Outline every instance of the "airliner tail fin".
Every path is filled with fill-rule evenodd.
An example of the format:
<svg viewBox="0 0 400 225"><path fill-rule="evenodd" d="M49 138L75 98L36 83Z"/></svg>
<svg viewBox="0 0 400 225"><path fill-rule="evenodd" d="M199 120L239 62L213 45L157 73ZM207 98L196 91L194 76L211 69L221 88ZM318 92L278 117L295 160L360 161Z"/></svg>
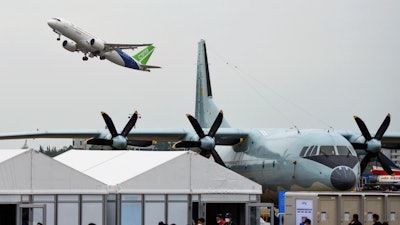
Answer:
<svg viewBox="0 0 400 225"><path fill-rule="evenodd" d="M134 59L142 65L146 65L153 52L155 48L153 45L150 45L139 52L133 56Z"/></svg>

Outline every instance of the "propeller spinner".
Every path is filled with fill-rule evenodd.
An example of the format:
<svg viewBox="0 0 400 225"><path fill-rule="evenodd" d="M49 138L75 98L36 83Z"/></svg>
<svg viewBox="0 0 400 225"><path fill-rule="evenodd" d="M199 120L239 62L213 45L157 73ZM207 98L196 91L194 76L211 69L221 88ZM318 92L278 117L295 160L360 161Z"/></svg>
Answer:
<svg viewBox="0 0 400 225"><path fill-rule="evenodd" d="M114 149L127 149L127 146L146 147L154 144L154 141L142 140L128 140L127 136L132 129L135 125L138 117L138 113L136 110L120 134L118 133L110 116L104 112L101 112L103 118L111 135L111 139L95 138L90 139L86 141L87 144L96 145L101 145L110 146Z"/></svg>
<svg viewBox="0 0 400 225"><path fill-rule="evenodd" d="M363 172L367 166L367 165L371 159L376 157L382 166L386 173L393 174L393 172L390 166L394 163L382 153L381 149L389 146L382 145L381 140L388 127L390 123L390 114L388 114L382 123L380 127L374 137L372 137L368 129L363 121L359 117L353 116L362 134L365 139L365 143L352 143L353 147L357 149L364 149L367 153L363 159L360 164L361 166L361 172Z"/></svg>
<svg viewBox="0 0 400 225"><path fill-rule="evenodd" d="M206 135L198 122L196 118L189 114L186 115L197 134L200 140L194 141L182 141L175 144L172 148L192 148L197 147L201 149L200 155L207 156L211 154L214 158L215 162L225 167L225 164L215 149L215 145L233 145L239 143L242 139L215 139L215 135L221 124L223 120L223 112L221 109L216 118L207 135Z"/></svg>

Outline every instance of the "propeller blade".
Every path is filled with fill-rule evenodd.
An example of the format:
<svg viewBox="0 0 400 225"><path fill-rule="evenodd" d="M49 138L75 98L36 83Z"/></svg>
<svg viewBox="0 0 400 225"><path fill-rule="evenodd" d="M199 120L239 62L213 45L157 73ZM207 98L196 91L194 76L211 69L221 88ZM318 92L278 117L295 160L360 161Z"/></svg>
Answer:
<svg viewBox="0 0 400 225"><path fill-rule="evenodd" d="M214 148L212 150L211 148L211 153L216 163L220 164L222 166L226 167L225 163L223 161L219 155Z"/></svg>
<svg viewBox="0 0 400 225"><path fill-rule="evenodd" d="M135 125L138 117L138 113L136 110L126 125L121 133L121 134L123 137L127 137L127 136L132 129Z"/></svg>
<svg viewBox="0 0 400 225"><path fill-rule="evenodd" d="M205 137L204 131L202 129L199 123L198 122L192 115L188 114L187 115L187 116L194 129L199 137L201 138Z"/></svg>
<svg viewBox="0 0 400 225"><path fill-rule="evenodd" d="M218 115L210 129L208 133L208 136L213 137L215 136L215 134L220 126L222 122L223 118L223 112L224 111L220 110Z"/></svg>
<svg viewBox="0 0 400 225"><path fill-rule="evenodd" d="M369 153L368 154L367 153L361 162L360 165L361 169L361 173L363 173L369 162L372 157L373 159L374 155Z"/></svg>
<svg viewBox="0 0 400 225"><path fill-rule="evenodd" d="M111 146L113 143L113 141L108 139L93 138L88 140L87 139L86 144L97 145L104 145Z"/></svg>
<svg viewBox="0 0 400 225"><path fill-rule="evenodd" d="M354 149L366 149L368 145L364 143L351 143Z"/></svg>
<svg viewBox="0 0 400 225"><path fill-rule="evenodd" d="M364 137L367 141L371 140L372 138L368 130L368 129L365 124L359 117L355 116L354 117L354 118L360 130Z"/></svg>
<svg viewBox="0 0 400 225"><path fill-rule="evenodd" d="M190 148L199 147L201 146L201 142L197 141L182 141L177 143L172 147L175 148Z"/></svg>
<svg viewBox="0 0 400 225"><path fill-rule="evenodd" d="M375 139L381 140L388 127L390 123L390 113L388 113L386 117L382 123L380 127L375 135Z"/></svg>
<svg viewBox="0 0 400 225"><path fill-rule="evenodd" d="M155 141L141 140L128 140L127 143L129 145L139 147L147 147L155 144Z"/></svg>
<svg viewBox="0 0 400 225"><path fill-rule="evenodd" d="M113 122L111 118L104 112L101 112L103 118L106 124L108 129L110 132L112 136L112 137L116 137L118 134L115 127Z"/></svg>
<svg viewBox="0 0 400 225"><path fill-rule="evenodd" d="M391 168L394 168L399 169L399 167L392 161L384 154L382 154L382 157L385 158L388 164Z"/></svg>
<svg viewBox="0 0 400 225"><path fill-rule="evenodd" d="M377 157L379 161L385 172L389 174L390 175L394 174L393 173L393 172L389 165L391 164L391 160L390 160L381 152L380 151L377 155Z"/></svg>

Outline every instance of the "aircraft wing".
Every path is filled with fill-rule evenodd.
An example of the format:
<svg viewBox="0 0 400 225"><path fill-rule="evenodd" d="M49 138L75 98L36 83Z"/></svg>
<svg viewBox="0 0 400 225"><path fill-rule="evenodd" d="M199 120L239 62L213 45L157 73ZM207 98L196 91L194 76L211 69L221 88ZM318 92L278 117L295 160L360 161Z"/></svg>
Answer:
<svg viewBox="0 0 400 225"><path fill-rule="evenodd" d="M15 139L22 139L49 138L89 138L97 136L99 136L107 131L103 130L80 130L82 131L74 130L56 130L50 131L42 130L38 130L36 131L24 132L20 132L4 133L0 134L0 140Z"/></svg>
<svg viewBox="0 0 400 225"><path fill-rule="evenodd" d="M17 139L25 139L48 138L81 138L86 139L98 137L105 137L109 134L109 130L36 130L38 131L22 132L4 133L0 133L0 140ZM194 130L190 129L133 129L128 135L128 139L149 140L164 141L175 142L191 138L196 136ZM214 137L219 140L246 138L250 132L248 131L239 129L225 128L220 128ZM207 133L207 129L203 130Z"/></svg>
<svg viewBox="0 0 400 225"><path fill-rule="evenodd" d="M390 148L394 149L399 148L400 150L400 133L385 133L381 140L382 146L382 147L386 148ZM364 139L365 140L360 132L348 131L338 131L339 134L346 138L349 142L354 143L364 143ZM371 136L373 137L376 135L373 133L371 133Z"/></svg>
<svg viewBox="0 0 400 225"><path fill-rule="evenodd" d="M134 49L138 47L140 47L152 45L153 44L117 44L107 43L105 44L105 48L108 52L109 51L117 49Z"/></svg>
<svg viewBox="0 0 400 225"><path fill-rule="evenodd" d="M152 139L158 141L164 141L175 142L191 138L197 135L193 129L134 129L129 133L128 137L130 138L148 140ZM242 138L245 139L249 135L249 131L239 129L227 128L220 128L216 134L215 138L220 140L229 139L238 139ZM204 129L204 133L208 133L208 129Z"/></svg>

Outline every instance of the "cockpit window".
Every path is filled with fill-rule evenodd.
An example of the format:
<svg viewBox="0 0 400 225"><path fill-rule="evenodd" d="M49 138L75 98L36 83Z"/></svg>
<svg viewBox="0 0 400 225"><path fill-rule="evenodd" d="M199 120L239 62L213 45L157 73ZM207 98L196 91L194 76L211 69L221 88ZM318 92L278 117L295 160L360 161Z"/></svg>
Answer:
<svg viewBox="0 0 400 225"><path fill-rule="evenodd" d="M306 154L307 158L309 156L315 155L317 153L318 147L319 146L310 146L310 147L307 152Z"/></svg>
<svg viewBox="0 0 400 225"><path fill-rule="evenodd" d="M318 146L313 146L313 147L312 151L310 155L316 155L317 154Z"/></svg>
<svg viewBox="0 0 400 225"><path fill-rule="evenodd" d="M320 149L320 155L335 155L335 151L334 146L321 146Z"/></svg>
<svg viewBox="0 0 400 225"><path fill-rule="evenodd" d="M346 146L337 146L338 155L352 155L350 149Z"/></svg>
<svg viewBox="0 0 400 225"><path fill-rule="evenodd" d="M310 146L305 156L307 157L310 156L311 153L313 148L314 148L314 146Z"/></svg>
<svg viewBox="0 0 400 225"><path fill-rule="evenodd" d="M61 20L57 18L53 18L53 19L58 21L61 22Z"/></svg>
<svg viewBox="0 0 400 225"><path fill-rule="evenodd" d="M300 157L303 157L304 156L306 151L307 151L308 147L309 146L304 146L306 147L303 147L300 153Z"/></svg>

